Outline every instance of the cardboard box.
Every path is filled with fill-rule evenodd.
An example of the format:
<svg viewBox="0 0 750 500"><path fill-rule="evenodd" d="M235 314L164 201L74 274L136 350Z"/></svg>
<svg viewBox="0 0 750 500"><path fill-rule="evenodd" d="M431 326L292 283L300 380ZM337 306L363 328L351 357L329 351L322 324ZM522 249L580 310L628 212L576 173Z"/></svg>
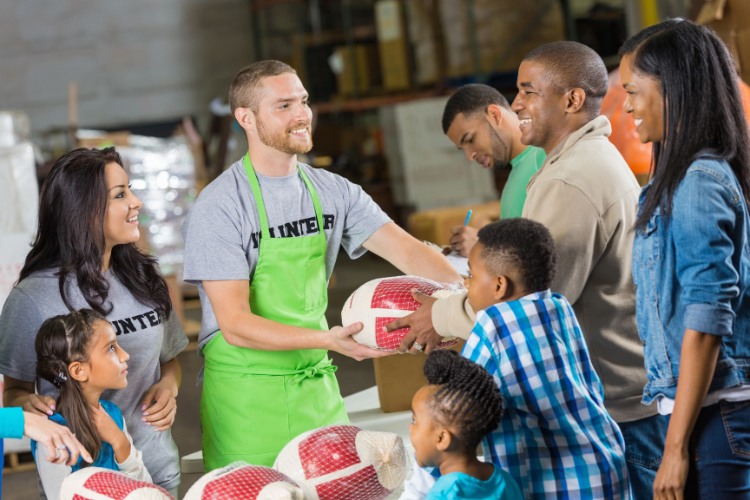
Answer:
<svg viewBox="0 0 750 500"><path fill-rule="evenodd" d="M411 403L414 396L421 387L427 384L427 380L423 373L423 367L427 357L423 354L395 354L393 355L374 359L375 377L382 411L386 413L411 410ZM460 353L465 342L462 340L451 349Z"/></svg>
<svg viewBox="0 0 750 500"><path fill-rule="evenodd" d="M696 20L698 24L703 24L714 30L720 38L724 41L734 58L743 81L750 84L750 2L746 0L712 0L704 3L702 8Z"/></svg>
<svg viewBox="0 0 750 500"><path fill-rule="evenodd" d="M410 71L408 55L408 46L401 2L397 0L379 0L375 5L375 14L377 35L379 46L381 69L383 85L386 90L406 90L410 88Z"/></svg>
<svg viewBox="0 0 750 500"><path fill-rule="evenodd" d="M445 50L439 11L438 0L406 0L408 16L408 25L409 37L414 54L415 85L432 85L442 81L445 76Z"/></svg>
<svg viewBox="0 0 750 500"><path fill-rule="evenodd" d="M425 240L440 245L447 245L450 237L450 228L464 223L466 215L470 208L473 212L470 226L477 227L476 221L498 220L500 211L500 201L488 202L490 203L430 210L412 213L408 219L408 230L415 238L421 241Z"/></svg>
<svg viewBox="0 0 750 500"><path fill-rule="evenodd" d="M358 92L360 95L367 94L374 86L378 85L379 75L379 63L377 47L373 44L359 44L354 46L354 56L356 63L356 69ZM338 93L343 96L350 96L354 94L354 71L351 52L347 46L342 46L335 49L336 57L339 57L342 63L343 71L337 77L338 89Z"/></svg>
<svg viewBox="0 0 750 500"><path fill-rule="evenodd" d="M475 73L472 45L472 34L476 35L481 69L484 73L510 71L516 71L526 54L545 43L565 40L565 24L561 3L554 1L519 2L512 0L472 0L474 24L470 23L468 0L439 0L442 31L444 37L448 76L454 77L466 76Z"/></svg>

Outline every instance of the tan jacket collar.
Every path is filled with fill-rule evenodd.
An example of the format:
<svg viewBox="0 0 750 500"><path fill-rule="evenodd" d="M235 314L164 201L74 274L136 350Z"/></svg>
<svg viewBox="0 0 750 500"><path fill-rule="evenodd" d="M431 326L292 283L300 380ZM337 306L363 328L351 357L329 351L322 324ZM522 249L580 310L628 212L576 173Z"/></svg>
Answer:
<svg viewBox="0 0 750 500"><path fill-rule="evenodd" d="M602 115L592 120L582 127L572 133L562 141L552 150L539 170L531 177L527 186L527 191L535 180L547 166L555 162L578 142L583 139L599 137L608 137L611 133L611 124L606 116Z"/></svg>

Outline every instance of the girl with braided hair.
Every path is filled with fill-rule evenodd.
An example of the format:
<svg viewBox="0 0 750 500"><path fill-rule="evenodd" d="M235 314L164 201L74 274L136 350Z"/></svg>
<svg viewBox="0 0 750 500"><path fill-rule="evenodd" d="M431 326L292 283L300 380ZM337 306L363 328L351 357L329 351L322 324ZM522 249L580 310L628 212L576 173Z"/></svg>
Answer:
<svg viewBox="0 0 750 500"><path fill-rule="evenodd" d="M493 464L481 462L477 457L476 450L482 438L497 428L502 414L502 397L490 374L482 367L460 356L453 350L431 352L423 369L429 383L417 392L412 402L413 420L410 430L410 437L416 452L416 460L420 467L439 467L441 476L426 496L427 500L451 499L496 500L523 500L522 493L512 476Z"/></svg>
<svg viewBox="0 0 750 500"><path fill-rule="evenodd" d="M140 481L153 482L143 463L141 454L135 447L120 409L113 403L100 399L104 391L122 389L127 386L127 362L129 355L118 345L114 328L101 314L91 309L84 309L44 320L35 340L37 359L36 370L39 377L52 383L60 392L57 409L49 419L70 429L93 458L93 464L85 463L81 457L74 465L52 463L45 460L48 450L32 441L32 448L47 500L58 500L62 482L69 474L90 465L118 471ZM63 454L67 451L64 446L57 450Z"/></svg>

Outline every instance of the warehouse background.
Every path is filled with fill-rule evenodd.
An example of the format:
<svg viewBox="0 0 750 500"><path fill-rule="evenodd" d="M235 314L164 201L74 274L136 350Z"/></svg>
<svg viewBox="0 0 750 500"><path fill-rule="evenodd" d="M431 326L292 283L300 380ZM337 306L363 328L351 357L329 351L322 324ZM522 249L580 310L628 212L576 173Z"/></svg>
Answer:
<svg viewBox="0 0 750 500"><path fill-rule="evenodd" d="M507 171L486 171L470 163L441 132L440 119L445 101L455 88L470 82L488 83L514 99L517 66L528 51L550 41L573 39L589 45L600 54L611 71L618 67L617 49L628 35L668 17L686 16L713 27L733 51L742 78L750 79L750 3L741 0L310 0L27 0L0 2L0 198L6 203L0 218L0 304L12 286L33 234L38 190L55 159L74 148L115 145L122 154L135 192L145 203L139 219L144 250L157 256L171 289L173 302L192 344L178 357L184 369L178 416L172 431L182 456L200 449L199 390L194 383L202 362L194 352L201 312L195 289L183 283L181 225L201 189L246 152L246 140L226 107L228 86L239 69L256 60L277 58L294 66L311 95L314 114L314 149L300 160L358 182L391 217L418 238L446 245L448 227L460 224L470 206L476 221L496 218ZM394 268L371 254L353 262L342 252L330 284L329 324L339 324L342 304L353 290L370 279L398 274ZM26 443L7 440L2 499L28 499L36 496L36 473ZM333 355L344 396L374 386L376 380L373 361L357 362ZM396 408L419 384L421 357L391 357L386 372L405 381L402 393L385 394ZM647 180L650 148L613 139L642 183ZM615 72L604 111L621 131L633 124L618 114L617 76ZM185 475L181 496L196 478Z"/></svg>

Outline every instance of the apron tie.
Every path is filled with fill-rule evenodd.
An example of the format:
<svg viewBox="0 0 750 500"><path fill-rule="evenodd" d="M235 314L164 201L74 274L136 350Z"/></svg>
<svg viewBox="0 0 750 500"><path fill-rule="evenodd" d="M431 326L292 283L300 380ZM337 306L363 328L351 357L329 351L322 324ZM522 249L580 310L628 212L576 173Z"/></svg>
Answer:
<svg viewBox="0 0 750 500"><path fill-rule="evenodd" d="M291 378L289 382L291 385L295 385L305 379L321 375L321 376L335 373L338 367L333 365L331 359L326 357L323 361L314 366L306 368Z"/></svg>

